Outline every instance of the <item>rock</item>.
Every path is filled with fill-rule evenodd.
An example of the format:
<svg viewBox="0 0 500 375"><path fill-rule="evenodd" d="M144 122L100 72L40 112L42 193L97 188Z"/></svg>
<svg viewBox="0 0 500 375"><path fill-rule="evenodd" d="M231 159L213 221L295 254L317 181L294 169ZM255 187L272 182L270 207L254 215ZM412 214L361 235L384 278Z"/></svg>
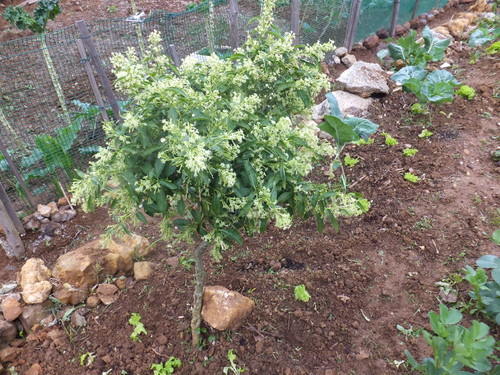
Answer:
<svg viewBox="0 0 500 375"><path fill-rule="evenodd" d="M0 362L4 363L9 362L13 362L17 357L20 354L21 350L20 348L11 347L7 347L5 348L0 350Z"/></svg>
<svg viewBox="0 0 500 375"><path fill-rule="evenodd" d="M363 46L367 49L372 49L376 47L379 41L379 37L376 35L369 35L363 42Z"/></svg>
<svg viewBox="0 0 500 375"><path fill-rule="evenodd" d="M420 28L422 28L428 24L428 21L425 19L418 19L417 21L419 29Z"/></svg>
<svg viewBox="0 0 500 375"><path fill-rule="evenodd" d="M60 206L65 206L69 205L69 203L67 199L65 198L67 197L62 197L58 199L57 205Z"/></svg>
<svg viewBox="0 0 500 375"><path fill-rule="evenodd" d="M381 39L385 39L389 37L389 35L388 31L384 28L381 29L376 32L376 35Z"/></svg>
<svg viewBox="0 0 500 375"><path fill-rule="evenodd" d="M23 326L25 332L29 332L33 327L44 319L47 315L47 311L49 310L50 305L48 302L43 304L27 305L23 307L23 312L19 318Z"/></svg>
<svg viewBox="0 0 500 375"><path fill-rule="evenodd" d="M93 309L91 308L95 308L101 302L98 296L94 295L87 297L86 303L87 307Z"/></svg>
<svg viewBox="0 0 500 375"><path fill-rule="evenodd" d="M11 292L17 288L18 284L14 282L8 282L10 283L2 284L1 283L0 290L0 295L7 294Z"/></svg>
<svg viewBox="0 0 500 375"><path fill-rule="evenodd" d="M52 341L56 346L61 347L66 347L68 340L66 333L61 329L57 328L54 328L54 329L48 332L46 337Z"/></svg>
<svg viewBox="0 0 500 375"><path fill-rule="evenodd" d="M1 309L4 316L5 320L9 321L13 321L18 318L21 314L22 313L22 309L21 305L18 300L13 297L7 297L2 301L1 305Z"/></svg>
<svg viewBox="0 0 500 375"><path fill-rule="evenodd" d="M410 22L410 27L415 30L419 28L419 20L417 19L412 19Z"/></svg>
<svg viewBox="0 0 500 375"><path fill-rule="evenodd" d="M82 313L81 309L76 311L71 315L71 324L75 327L83 327L87 325L87 323L86 319Z"/></svg>
<svg viewBox="0 0 500 375"><path fill-rule="evenodd" d="M171 267L175 267L179 265L179 258L176 256L172 256L174 257L170 257L165 260L166 265Z"/></svg>
<svg viewBox="0 0 500 375"><path fill-rule="evenodd" d="M54 223L49 221L49 222L41 224L41 225L40 229L41 233L46 234L46 235L51 237L54 236L59 228L58 224Z"/></svg>
<svg viewBox="0 0 500 375"><path fill-rule="evenodd" d="M355 56L351 54L348 54L341 58L342 63L348 67L349 68L355 63L356 63L357 60Z"/></svg>
<svg viewBox="0 0 500 375"><path fill-rule="evenodd" d="M32 258L27 260L25 264L22 267L20 273L20 286L23 291L30 285L42 281L47 281L51 276L51 271L45 266L45 262L41 259L37 258Z"/></svg>
<svg viewBox="0 0 500 375"><path fill-rule="evenodd" d="M334 64L338 65L341 64L341 59L337 56L333 56L332 59Z"/></svg>
<svg viewBox="0 0 500 375"><path fill-rule="evenodd" d="M103 304L107 305L111 304L117 300L119 296L118 289L115 285L111 284L99 284L99 285L96 290L96 293L100 300L101 300Z"/></svg>
<svg viewBox="0 0 500 375"><path fill-rule="evenodd" d="M153 272L158 266L158 264L153 262L138 262L134 263L134 276L135 280L139 281L140 280L145 280L149 278Z"/></svg>
<svg viewBox="0 0 500 375"><path fill-rule="evenodd" d="M51 220L55 222L64 222L68 221L72 219L76 216L77 212L74 210L69 209L71 210L59 210L51 215Z"/></svg>
<svg viewBox="0 0 500 375"><path fill-rule="evenodd" d="M402 25L396 25L395 30L395 35L400 36L404 35L408 30Z"/></svg>
<svg viewBox="0 0 500 375"><path fill-rule="evenodd" d="M115 283L118 288L120 289L124 289L126 288L126 284L127 278L124 276L120 276L116 281Z"/></svg>
<svg viewBox="0 0 500 375"><path fill-rule="evenodd" d="M221 286L208 286L204 288L203 300L202 317L209 325L218 330L235 330L242 326L244 321L253 310L255 305L254 301L238 293Z"/></svg>
<svg viewBox="0 0 500 375"><path fill-rule="evenodd" d="M52 290L52 284L48 281L41 281L34 284L30 285L25 289L23 291L22 295L23 299L26 304L39 304L44 302L49 296Z"/></svg>
<svg viewBox="0 0 500 375"><path fill-rule="evenodd" d="M354 65L342 73L336 81L345 90L363 97L368 97L375 93L389 94L389 88L387 84L387 75L383 69L377 64L362 62L355 62Z"/></svg>
<svg viewBox="0 0 500 375"><path fill-rule="evenodd" d="M58 206L56 202L51 202L46 205L51 208L51 212L50 213L52 214L58 211Z"/></svg>
<svg viewBox="0 0 500 375"><path fill-rule="evenodd" d="M54 297L59 300L65 305L69 304L74 305L78 304L84 301L87 297L88 293L84 290L76 288L67 283L64 283L61 288L54 293Z"/></svg>
<svg viewBox="0 0 500 375"><path fill-rule="evenodd" d="M368 107L373 103L373 99L369 98L363 98L357 95L348 92L342 91L334 91L333 94L337 100L340 109L343 115L348 115L362 117L363 112L367 111ZM316 121L321 121L325 114L330 114L330 106L327 99L314 107L313 108L313 113L312 118Z"/></svg>
<svg viewBox="0 0 500 375"><path fill-rule="evenodd" d="M38 364L33 364L30 368L25 374L26 375L42 375L42 367Z"/></svg>
<svg viewBox="0 0 500 375"><path fill-rule="evenodd" d="M492 11L493 3L488 3L488 0L477 0L475 4L471 5L471 6L469 10L470 12L481 13L491 12ZM493 13L493 18L495 17ZM486 14L483 16L487 16Z"/></svg>
<svg viewBox="0 0 500 375"><path fill-rule="evenodd" d="M38 204L37 207L37 212L42 216L47 218L50 217L51 212L52 210L50 206L46 205Z"/></svg>
<svg viewBox="0 0 500 375"><path fill-rule="evenodd" d="M107 247L110 252L119 253L126 253L131 256L144 257L150 254L153 249L150 245L149 240L136 234L132 234L131 236L127 235L122 238L115 241L113 240L109 241L109 245Z"/></svg>
<svg viewBox="0 0 500 375"><path fill-rule="evenodd" d="M344 57L348 52L347 48L343 47L339 47L334 51L334 55L340 58Z"/></svg>
<svg viewBox="0 0 500 375"><path fill-rule="evenodd" d="M50 325L54 322L55 317L52 315L48 315L40 321L40 325L43 325L41 326L46 327Z"/></svg>
<svg viewBox="0 0 500 375"><path fill-rule="evenodd" d="M17 330L15 324L2 319L0 314L0 347L2 347L8 344L14 340L16 339L17 334Z"/></svg>
<svg viewBox="0 0 500 375"><path fill-rule="evenodd" d="M41 225L41 221L34 217L32 217L25 223L24 224L24 228L29 231L34 231L39 229Z"/></svg>

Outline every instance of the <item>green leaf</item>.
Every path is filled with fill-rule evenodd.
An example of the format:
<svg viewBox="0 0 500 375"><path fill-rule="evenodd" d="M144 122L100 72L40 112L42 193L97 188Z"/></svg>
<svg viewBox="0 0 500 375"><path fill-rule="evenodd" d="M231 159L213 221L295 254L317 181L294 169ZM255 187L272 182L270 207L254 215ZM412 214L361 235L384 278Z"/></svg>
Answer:
<svg viewBox="0 0 500 375"><path fill-rule="evenodd" d="M468 42L469 46L474 47L480 46L486 43L495 39L495 35L492 33L490 33L490 30L483 28L478 28L470 34L469 40Z"/></svg>
<svg viewBox="0 0 500 375"><path fill-rule="evenodd" d="M338 147L342 147L347 143L359 140L359 135L345 122L341 119L337 117L329 115L324 115L325 122L318 125L319 128L332 136L336 142Z"/></svg>
<svg viewBox="0 0 500 375"><path fill-rule="evenodd" d="M291 81L287 82L279 83L276 87L277 92L281 92L285 90L289 89L295 86L296 82L294 81Z"/></svg>
<svg viewBox="0 0 500 375"><path fill-rule="evenodd" d="M237 242L240 246L243 242L242 238L238 231L235 229L220 229L220 232L223 233L226 238L233 242Z"/></svg>
<svg viewBox="0 0 500 375"><path fill-rule="evenodd" d="M148 221L142 212L138 211L136 212L136 216L140 221L145 223L148 224Z"/></svg>
<svg viewBox="0 0 500 375"><path fill-rule="evenodd" d="M437 38L432 30L426 25L423 30L422 34L424 42L425 53L431 57L431 61L441 61L444 57L444 53L446 49L450 43L450 39L441 39Z"/></svg>
<svg viewBox="0 0 500 375"><path fill-rule="evenodd" d="M391 76L391 80L396 81L394 82L399 82L404 85L409 79L414 78L421 81L427 76L426 70L421 67L417 66L407 66L395 73Z"/></svg>
<svg viewBox="0 0 500 375"><path fill-rule="evenodd" d="M330 115L340 118L343 118L343 115L341 111L339 106L338 101L335 96L332 92L329 93L325 95L325 96L329 104L330 110Z"/></svg>
<svg viewBox="0 0 500 375"><path fill-rule="evenodd" d="M179 215L184 216L185 212L185 206L184 201L183 199L179 199L177 202L177 213L178 211Z"/></svg>
<svg viewBox="0 0 500 375"><path fill-rule="evenodd" d="M456 80L454 76L449 72L445 70L436 70L432 72L427 76L427 83L431 84L442 83L447 83L451 85L458 86L462 83Z"/></svg>
<svg viewBox="0 0 500 375"><path fill-rule="evenodd" d="M348 117L344 119L344 123L348 124L355 133L366 141L369 137L377 131L378 125L375 124L367 119L354 117Z"/></svg>
<svg viewBox="0 0 500 375"><path fill-rule="evenodd" d="M500 257L499 257L495 255L484 255L477 260L476 263L479 267L486 268L500 268Z"/></svg>
<svg viewBox="0 0 500 375"><path fill-rule="evenodd" d="M436 104L440 104L446 102L452 102L454 98L454 90L453 86L449 83L445 82L441 82L433 83L425 82L421 89L420 95L418 95L420 100L426 102L431 102Z"/></svg>
<svg viewBox="0 0 500 375"><path fill-rule="evenodd" d="M244 168L248 179L250 184L252 188L255 188L257 184L257 177L256 173L249 160L248 159L243 161Z"/></svg>

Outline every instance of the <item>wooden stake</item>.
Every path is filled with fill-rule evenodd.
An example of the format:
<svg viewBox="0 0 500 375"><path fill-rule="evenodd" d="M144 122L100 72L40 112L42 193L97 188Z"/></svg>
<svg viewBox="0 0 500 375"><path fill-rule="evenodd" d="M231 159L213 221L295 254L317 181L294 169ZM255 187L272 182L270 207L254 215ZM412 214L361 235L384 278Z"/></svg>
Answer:
<svg viewBox="0 0 500 375"><path fill-rule="evenodd" d="M352 49L354 42L356 32L359 20L362 0L353 0L352 2L350 16L345 38L344 45L348 50L350 52Z"/></svg>
<svg viewBox="0 0 500 375"><path fill-rule="evenodd" d="M416 15L417 15L418 9L420 5L421 0L416 0L414 9L412 15L412 19L415 19Z"/></svg>
<svg viewBox="0 0 500 375"><path fill-rule="evenodd" d="M16 215L15 217L17 218L18 224L14 223L13 218L9 212L9 210L4 203L2 194L6 196L5 192L0 185L0 197L3 199L0 199L0 223L5 233L7 241L5 245L2 240L0 242L4 247L7 256L14 256L20 260L25 253L25 249L21 239L18 232L18 229L20 222ZM7 206L11 203L6 200ZM22 233L25 233L22 227Z"/></svg>
<svg viewBox="0 0 500 375"><path fill-rule="evenodd" d="M295 37L293 43L295 45L300 43L300 7L299 0L291 0L291 31L294 33Z"/></svg>
<svg viewBox="0 0 500 375"><path fill-rule="evenodd" d="M171 56L175 66L178 67L180 66L180 59L178 53L174 44L170 44L168 47L169 52Z"/></svg>
<svg viewBox="0 0 500 375"><path fill-rule="evenodd" d="M394 0L393 3L393 9L391 21L390 32L391 37L394 37L395 35L395 29L397 24L397 20L399 15L400 4L400 0Z"/></svg>
<svg viewBox="0 0 500 375"><path fill-rule="evenodd" d="M107 76L101 61L94 43L92 39L86 23L84 20L76 21L76 25L81 34L82 38L81 39L84 44L87 51L99 77L104 90L105 95L112 108L115 117L118 122L121 122L122 120L120 116L120 110L110 82Z"/></svg>
<svg viewBox="0 0 500 375"><path fill-rule="evenodd" d="M239 46L238 37L238 4L237 0L229 0L230 12L230 19L231 41L231 46L234 51Z"/></svg>

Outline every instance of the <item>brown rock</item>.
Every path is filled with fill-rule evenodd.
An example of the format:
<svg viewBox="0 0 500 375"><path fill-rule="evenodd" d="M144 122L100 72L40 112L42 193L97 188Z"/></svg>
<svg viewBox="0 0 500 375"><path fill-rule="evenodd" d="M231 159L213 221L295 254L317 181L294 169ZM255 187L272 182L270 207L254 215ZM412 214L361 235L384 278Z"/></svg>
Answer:
<svg viewBox="0 0 500 375"><path fill-rule="evenodd" d="M26 375L41 375L42 373L42 367L38 364L33 364L30 368L25 374Z"/></svg>
<svg viewBox="0 0 500 375"><path fill-rule="evenodd" d="M88 308L94 308L101 302L98 296L94 295L92 295L87 298L86 304Z"/></svg>
<svg viewBox="0 0 500 375"><path fill-rule="evenodd" d="M369 35L363 42L363 46L367 49L372 49L376 47L379 41L379 37L376 35Z"/></svg>
<svg viewBox="0 0 500 375"><path fill-rule="evenodd" d="M52 221L57 222L66 222L74 218L77 214L78 213L74 210L63 210L61 209L54 213L52 213L50 217Z"/></svg>
<svg viewBox="0 0 500 375"><path fill-rule="evenodd" d="M28 285L23 291L22 295L23 299L26 304L38 304L42 303L47 300L52 290L52 284L48 281L41 281L34 284Z"/></svg>
<svg viewBox="0 0 500 375"><path fill-rule="evenodd" d="M0 347L2 347L8 344L14 340L15 340L16 336L17 336L17 330L15 324L11 322L9 322L0 318Z"/></svg>
<svg viewBox="0 0 500 375"><path fill-rule="evenodd" d="M410 27L415 30L419 28L419 24L418 19L414 19L410 21Z"/></svg>
<svg viewBox="0 0 500 375"><path fill-rule="evenodd" d="M67 199L65 198L67 197L62 197L58 199L57 205L60 206L65 206L69 205L69 203Z"/></svg>
<svg viewBox="0 0 500 375"><path fill-rule="evenodd" d="M55 345L60 347L64 347L67 345L68 339L66 334L63 330L58 328L54 328L54 329L48 332L46 336L49 339L53 341Z"/></svg>
<svg viewBox="0 0 500 375"><path fill-rule="evenodd" d="M108 305L114 302L118 299L119 296L118 289L115 285L111 284L99 284L99 285L96 290L97 295L99 298L103 303L103 304Z"/></svg>
<svg viewBox="0 0 500 375"><path fill-rule="evenodd" d="M49 269L45 265L44 260L37 258L30 258L22 267L20 273L20 285L22 290L24 291L28 285L34 284L41 281L46 281L51 277L51 273Z"/></svg>
<svg viewBox="0 0 500 375"><path fill-rule="evenodd" d="M71 315L71 324L75 327L82 327L87 325L87 323L86 319L82 313L81 309L76 311Z"/></svg>
<svg viewBox="0 0 500 375"><path fill-rule="evenodd" d="M52 210L50 206L46 205L38 204L37 207L37 212L42 216L47 218L50 217L51 211Z"/></svg>
<svg viewBox="0 0 500 375"><path fill-rule="evenodd" d="M51 202L46 205L49 207L50 207L51 211L50 213L52 214L58 211L58 206L56 202Z"/></svg>
<svg viewBox="0 0 500 375"><path fill-rule="evenodd" d="M7 347L5 348L0 350L0 362L6 363L7 362L13 362L17 357L20 354L21 350L20 348L12 347Z"/></svg>
<svg viewBox="0 0 500 375"><path fill-rule="evenodd" d="M166 264L167 265L171 267L175 267L179 265L179 258L176 256L171 257L167 258L165 262Z"/></svg>
<svg viewBox="0 0 500 375"><path fill-rule="evenodd" d="M118 288L120 289L124 289L126 288L126 284L127 278L124 276L120 276L115 282Z"/></svg>
<svg viewBox="0 0 500 375"><path fill-rule="evenodd" d="M150 245L149 240L135 234L130 235L132 236L127 235L120 239L110 241L107 247L111 253L112 252L121 254L125 253L131 256L144 257L150 254L153 249Z"/></svg>
<svg viewBox="0 0 500 375"><path fill-rule="evenodd" d="M244 321L253 310L255 305L254 301L238 293L221 286L208 286L204 288L203 300L202 317L209 325L218 330L224 330L228 329L233 330L238 329L242 325Z"/></svg>
<svg viewBox="0 0 500 375"><path fill-rule="evenodd" d="M9 321L13 321L18 318L21 313L22 313L22 309L21 305L18 300L13 297L7 297L2 301L1 305L1 309L3 313L5 320Z"/></svg>
<svg viewBox="0 0 500 375"><path fill-rule="evenodd" d="M47 311L50 306L50 302L48 302L41 304L27 305L23 307L23 312L19 318L22 324L25 331L28 332L37 324L44 319L47 315Z"/></svg>
<svg viewBox="0 0 500 375"><path fill-rule="evenodd" d="M389 37L389 35L388 31L384 28L381 29L376 32L376 35L381 39L385 39Z"/></svg>
<svg viewBox="0 0 500 375"><path fill-rule="evenodd" d="M402 25L396 25L395 30L395 34L398 36L404 35L409 30L407 29Z"/></svg>
<svg viewBox="0 0 500 375"><path fill-rule="evenodd" d="M34 231L39 229L41 225L41 223L37 218L33 217L32 217L24 224L24 228L29 231Z"/></svg>
<svg viewBox="0 0 500 375"><path fill-rule="evenodd" d="M74 288L74 287L67 283L63 284L61 289L57 290L54 294L54 297L59 300L65 305L69 304L74 305L78 304L84 301L89 293L81 289Z"/></svg>
<svg viewBox="0 0 500 375"><path fill-rule="evenodd" d="M158 264L153 262L138 262L134 263L134 276L135 280L139 281L140 280L145 280L149 278L157 267L158 267Z"/></svg>

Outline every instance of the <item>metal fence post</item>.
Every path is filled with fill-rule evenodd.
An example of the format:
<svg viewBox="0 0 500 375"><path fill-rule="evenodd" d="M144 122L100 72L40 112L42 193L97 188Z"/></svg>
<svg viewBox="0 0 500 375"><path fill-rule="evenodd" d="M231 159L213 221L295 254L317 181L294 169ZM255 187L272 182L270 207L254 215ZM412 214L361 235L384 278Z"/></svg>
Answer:
<svg viewBox="0 0 500 375"><path fill-rule="evenodd" d="M231 46L234 51L239 46L238 35L239 32L238 27L238 4L237 0L229 0L230 12L230 19L231 41Z"/></svg>
<svg viewBox="0 0 500 375"><path fill-rule="evenodd" d="M360 13L362 2L362 0L353 0L351 4L351 8L350 17L346 33L346 37L344 43L344 45L348 50L350 52L354 43L354 40L358 24Z"/></svg>
<svg viewBox="0 0 500 375"><path fill-rule="evenodd" d="M169 52L173 61L175 66L178 67L180 66L180 58L175 45L174 44L170 44L168 47Z"/></svg>
<svg viewBox="0 0 500 375"><path fill-rule="evenodd" d="M416 0L414 9L412 15L412 19L414 19L416 17L421 0Z"/></svg>
<svg viewBox="0 0 500 375"><path fill-rule="evenodd" d="M300 43L300 5L299 0L291 0L291 30L294 34L295 36L293 43L295 45Z"/></svg>
<svg viewBox="0 0 500 375"><path fill-rule="evenodd" d="M76 25L81 35L81 39L85 46L90 57L90 58L94 65L104 90L104 92L110 104L114 114L116 120L121 122L120 111L116 98L112 89L111 83L105 72L104 68L100 59L96 48L94 44L92 39L86 23L84 20L76 21Z"/></svg>
<svg viewBox="0 0 500 375"><path fill-rule="evenodd" d="M393 3L393 9L391 21L390 32L390 36L393 37L395 36L395 30L399 14L400 4L400 0L394 0Z"/></svg>

